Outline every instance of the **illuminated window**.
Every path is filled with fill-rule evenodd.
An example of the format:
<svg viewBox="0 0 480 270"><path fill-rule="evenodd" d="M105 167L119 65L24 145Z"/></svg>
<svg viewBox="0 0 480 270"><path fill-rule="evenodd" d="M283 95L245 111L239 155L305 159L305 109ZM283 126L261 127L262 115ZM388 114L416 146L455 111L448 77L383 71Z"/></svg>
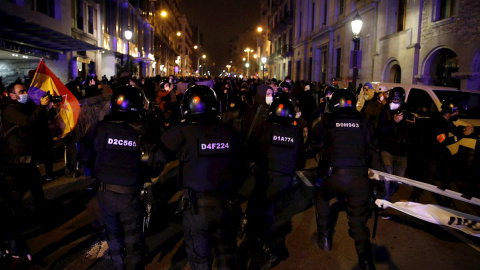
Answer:
<svg viewBox="0 0 480 270"><path fill-rule="evenodd" d="M456 14L457 8L457 1L455 0L436 0L431 4L433 4L433 8L432 21L436 21L452 17Z"/></svg>

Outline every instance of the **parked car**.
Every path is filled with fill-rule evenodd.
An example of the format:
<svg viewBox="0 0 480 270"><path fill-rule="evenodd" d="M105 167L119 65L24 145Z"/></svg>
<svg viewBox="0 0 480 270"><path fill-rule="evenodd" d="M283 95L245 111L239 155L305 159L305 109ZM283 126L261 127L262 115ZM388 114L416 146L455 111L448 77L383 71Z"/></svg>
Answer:
<svg viewBox="0 0 480 270"><path fill-rule="evenodd" d="M466 126L469 125L476 127L476 132L480 131L480 91L460 90L454 88L438 86L425 85L403 84L393 83L373 82L372 84L376 90L380 84L390 90L395 87L400 87L405 90L406 96L407 109L419 119L429 119L432 114L438 113L441 109L442 101L448 98L452 98L462 105L460 112L460 119L455 122L456 125Z"/></svg>

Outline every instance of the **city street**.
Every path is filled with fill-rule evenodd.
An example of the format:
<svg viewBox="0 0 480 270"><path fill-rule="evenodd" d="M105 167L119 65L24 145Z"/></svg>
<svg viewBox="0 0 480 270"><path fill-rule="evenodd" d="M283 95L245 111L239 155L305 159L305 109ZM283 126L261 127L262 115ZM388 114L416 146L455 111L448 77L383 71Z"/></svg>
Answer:
<svg viewBox="0 0 480 270"><path fill-rule="evenodd" d="M63 176L44 184L45 195L49 202L49 209L40 217L31 217L28 230L24 234L28 240L34 260L31 265L23 260L14 260L11 269L111 269L112 265L108 256L108 247L103 239L103 231L94 192L86 190L92 180L83 176L76 178ZM372 241L377 269L480 269L480 240L457 231L458 238L438 225L434 225L392 210L392 217L388 220L379 219L376 237ZM308 183L299 181L294 191L280 202L275 225L276 244L279 248L282 261L272 269L359 269L352 239L348 235L348 226L345 212L340 208L332 252L320 251L310 240L311 235L316 229L314 209L311 203L314 188ZM177 166L175 162L167 165L162 176L154 185L155 208L146 238L149 250L147 269L189 269L183 245L180 214L175 215L177 200L180 194L175 190ZM247 268L247 253L252 250L239 239L239 261L242 267ZM402 186L392 199L407 198L412 187ZM248 197L253 181L249 178L242 190L242 194ZM476 211L470 206L463 203L455 203L458 209L465 212ZM426 191L421 198L423 203L434 203L434 198ZM54 166L59 172L63 169L61 161ZM312 173L306 170L305 177L312 179ZM373 229L373 219L369 219L368 226Z"/></svg>

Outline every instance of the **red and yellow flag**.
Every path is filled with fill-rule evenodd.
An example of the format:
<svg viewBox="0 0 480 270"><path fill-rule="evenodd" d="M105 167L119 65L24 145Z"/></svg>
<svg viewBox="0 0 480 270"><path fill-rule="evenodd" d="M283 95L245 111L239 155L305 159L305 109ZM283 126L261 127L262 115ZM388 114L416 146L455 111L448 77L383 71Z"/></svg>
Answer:
<svg viewBox="0 0 480 270"><path fill-rule="evenodd" d="M45 94L50 92L51 96L62 96L63 100L61 103L61 108L55 119L55 126L63 131L58 136L58 138L62 138L75 128L80 111L80 104L76 98L69 90L44 63L43 59L41 59L36 71L35 75L28 90L28 94L31 100L40 105L40 98L44 96Z"/></svg>

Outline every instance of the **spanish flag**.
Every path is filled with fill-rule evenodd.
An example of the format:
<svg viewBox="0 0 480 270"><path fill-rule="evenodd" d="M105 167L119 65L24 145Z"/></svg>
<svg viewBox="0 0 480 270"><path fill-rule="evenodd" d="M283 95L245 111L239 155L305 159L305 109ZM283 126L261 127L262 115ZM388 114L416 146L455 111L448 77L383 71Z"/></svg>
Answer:
<svg viewBox="0 0 480 270"><path fill-rule="evenodd" d="M55 119L55 126L61 130L57 136L58 138L62 138L75 128L80 111L80 106L78 100L44 63L43 59L41 59L36 71L35 75L28 90L28 94L31 100L40 105L40 98L49 93L53 96L62 96L61 108Z"/></svg>

